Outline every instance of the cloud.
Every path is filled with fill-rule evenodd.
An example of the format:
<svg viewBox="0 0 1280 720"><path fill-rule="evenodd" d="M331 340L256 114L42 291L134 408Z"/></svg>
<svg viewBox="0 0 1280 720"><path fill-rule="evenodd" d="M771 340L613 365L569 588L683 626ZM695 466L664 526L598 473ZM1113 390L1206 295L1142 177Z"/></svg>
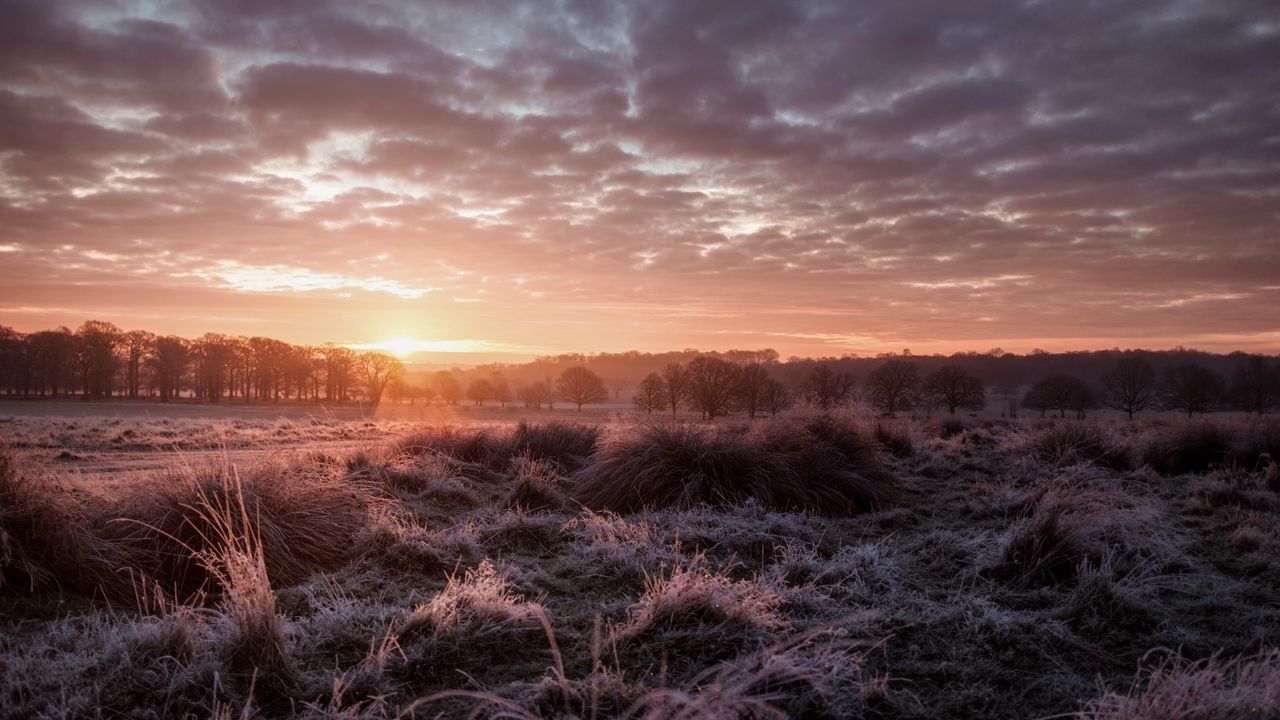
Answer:
<svg viewBox="0 0 1280 720"><path fill-rule="evenodd" d="M1264 338L1278 329L1266 308L1277 266L1280 128L1280 13L1266 3L1032 3L998 0L961 4L915 0L897 3L616 1L599 3L189 2L125 2L110 4L10 2L0 42L0 247L13 248L0 271L10 305L26 307L73 281L86 298L125 282L251 296L262 316L291 294L352 292L409 304L446 294L451 321L480 323L497 341L526 347L690 343L716 330L788 333L798 347L931 341L1036 338L1203 336L1206 328ZM562 326L563 337L530 339L526 327ZM67 262L63 245L100 253ZM351 338L361 325L353 319L329 332ZM667 308L639 317L624 308Z"/></svg>

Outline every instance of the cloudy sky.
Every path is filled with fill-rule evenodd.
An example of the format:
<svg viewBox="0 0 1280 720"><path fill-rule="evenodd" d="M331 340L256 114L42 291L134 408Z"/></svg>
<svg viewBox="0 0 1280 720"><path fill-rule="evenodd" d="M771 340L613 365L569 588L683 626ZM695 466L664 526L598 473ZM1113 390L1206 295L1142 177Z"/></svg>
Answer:
<svg viewBox="0 0 1280 720"><path fill-rule="evenodd" d="M1182 2L742 2L609 2L464 0L428 3L367 0L1 2L0 7L0 323L26 331L97 318L130 327L194 336L207 331L269 335L296 342L415 340L430 348L522 355L573 350L775 347L784 355L1129 346L1280 351L1280 11L1275 0Z"/></svg>

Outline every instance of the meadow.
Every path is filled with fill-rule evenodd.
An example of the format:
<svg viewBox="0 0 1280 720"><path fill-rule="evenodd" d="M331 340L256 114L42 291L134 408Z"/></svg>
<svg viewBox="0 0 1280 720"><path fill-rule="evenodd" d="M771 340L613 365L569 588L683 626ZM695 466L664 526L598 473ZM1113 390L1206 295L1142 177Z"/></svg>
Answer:
<svg viewBox="0 0 1280 720"><path fill-rule="evenodd" d="M722 419L714 424L639 420L639 416L473 423L336 418L0 417L0 717L252 718L527 717L1220 718L1280 716L1280 423L1273 418L1120 420L880 419L854 413L796 414L763 420Z"/></svg>

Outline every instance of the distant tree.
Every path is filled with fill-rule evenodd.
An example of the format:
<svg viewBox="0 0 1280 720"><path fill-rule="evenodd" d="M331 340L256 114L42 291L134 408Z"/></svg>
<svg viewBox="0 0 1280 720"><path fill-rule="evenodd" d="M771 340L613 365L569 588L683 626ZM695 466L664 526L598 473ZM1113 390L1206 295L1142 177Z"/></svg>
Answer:
<svg viewBox="0 0 1280 720"><path fill-rule="evenodd" d="M677 363L669 363L662 369L661 374L664 385L664 405L669 408L674 416L687 399L689 394L689 385L688 370L684 365Z"/></svg>
<svg viewBox="0 0 1280 720"><path fill-rule="evenodd" d="M727 414L733 401L741 373L739 366L713 356L699 356L690 361L687 367L687 393L690 403L701 412L705 419L712 419L718 415Z"/></svg>
<svg viewBox="0 0 1280 720"><path fill-rule="evenodd" d="M457 405L464 395L461 385L457 379L450 371L440 370L431 375L431 387L441 402L447 405Z"/></svg>
<svg viewBox="0 0 1280 720"><path fill-rule="evenodd" d="M357 365L357 357L355 352L348 348L331 343L327 343L319 348L320 355L324 362L324 370L326 386L325 398L331 402L344 402L347 398L348 389L352 385Z"/></svg>
<svg viewBox="0 0 1280 720"><path fill-rule="evenodd" d="M1085 382L1077 377L1065 374L1052 374L1035 383L1028 391L1023 401L1024 406L1040 411L1043 416L1047 410L1056 410L1064 419L1068 410L1076 411L1079 406L1087 401L1081 399L1088 396L1091 392Z"/></svg>
<svg viewBox="0 0 1280 720"><path fill-rule="evenodd" d="M825 412L844 403L851 394L855 384L853 376L848 373L833 371L830 366L825 363L819 363L811 371L805 382L805 394L808 401Z"/></svg>
<svg viewBox="0 0 1280 720"><path fill-rule="evenodd" d="M758 411L763 411L767 404L767 394L772 380L765 365L755 362L750 362L742 366L738 374L738 382L736 390L737 401L749 418L753 418Z"/></svg>
<svg viewBox="0 0 1280 720"><path fill-rule="evenodd" d="M153 386L157 387L161 402L167 402L177 397L181 391L181 383L189 362L189 345L183 338L175 336L154 337L149 354L144 363L151 373Z"/></svg>
<svg viewBox="0 0 1280 720"><path fill-rule="evenodd" d="M1189 417L1197 413L1206 413L1216 409L1223 395L1223 382L1218 374L1205 366L1195 363L1183 363L1166 369L1161 378L1160 391L1163 407L1168 410L1185 411Z"/></svg>
<svg viewBox="0 0 1280 720"><path fill-rule="evenodd" d="M1088 411L1096 409L1101 406L1100 400L1098 394L1085 382L1082 388L1072 396L1069 408L1074 413L1077 419L1084 419Z"/></svg>
<svg viewBox="0 0 1280 720"><path fill-rule="evenodd" d="M507 379L503 373L495 371L491 374L489 379L493 389L493 400L497 401L503 407L513 399L513 391Z"/></svg>
<svg viewBox="0 0 1280 720"><path fill-rule="evenodd" d="M1266 412L1280 402L1280 366L1274 366L1261 356L1250 356L1236 368L1233 374L1229 395L1234 405L1242 410L1260 415Z"/></svg>
<svg viewBox="0 0 1280 720"><path fill-rule="evenodd" d="M615 377L604 381L610 391L614 400L621 398L621 392L632 385L627 379Z"/></svg>
<svg viewBox="0 0 1280 720"><path fill-rule="evenodd" d="M601 378L593 372L584 366L576 366L565 369L556 382L556 390L560 397L568 402L575 404L580 412L583 405L602 402L608 399L609 395Z"/></svg>
<svg viewBox="0 0 1280 720"><path fill-rule="evenodd" d="M57 396L60 388L70 395L76 374L77 337L67 328L62 327L55 330L34 332L25 337L25 363L20 361L14 368L24 381L24 391L28 388L43 396L47 388L52 395Z"/></svg>
<svg viewBox="0 0 1280 720"><path fill-rule="evenodd" d="M402 377L404 372L403 364L396 358L385 353L369 351L359 354L358 359L359 367L364 383L367 396L372 406L377 407L381 401L385 389L392 382Z"/></svg>
<svg viewBox="0 0 1280 720"><path fill-rule="evenodd" d="M554 391L550 383L545 380L537 380L520 388L518 395L526 408L541 409L544 403L551 404L554 398Z"/></svg>
<svg viewBox="0 0 1280 720"><path fill-rule="evenodd" d="M110 397L119 363L115 350L121 341L122 331L112 323L98 321L87 321L76 331L76 362L81 378L84 400Z"/></svg>
<svg viewBox="0 0 1280 720"><path fill-rule="evenodd" d="M483 406L485 402L495 398L495 390L491 381L487 378L476 378L469 383L466 392L467 397L477 406Z"/></svg>
<svg viewBox="0 0 1280 720"><path fill-rule="evenodd" d="M131 399L137 399L140 395L142 364L148 348L151 344L154 336L149 332L138 330L133 330L122 335L121 342L125 355L126 385L125 390L127 397Z"/></svg>
<svg viewBox="0 0 1280 720"><path fill-rule="evenodd" d="M788 409L794 405L795 398L788 388L780 380L770 378L764 392L764 406L772 416Z"/></svg>
<svg viewBox="0 0 1280 720"><path fill-rule="evenodd" d="M1136 355L1119 359L1112 368L1101 379L1103 389L1102 400L1106 407L1125 413L1130 421L1136 413L1154 406L1157 399L1157 387L1155 371L1149 361L1142 357Z"/></svg>
<svg viewBox="0 0 1280 720"><path fill-rule="evenodd" d="M919 383L918 368L914 362L896 358L889 360L870 374L867 381L867 389L874 406L891 416L895 415L898 410L910 409L915 401Z"/></svg>
<svg viewBox="0 0 1280 720"><path fill-rule="evenodd" d="M665 408L666 386L662 376L655 372L650 372L640 382L633 400L636 406L650 414L656 409L661 410Z"/></svg>
<svg viewBox="0 0 1280 720"><path fill-rule="evenodd" d="M928 402L946 407L950 415L955 415L957 409L980 410L986 407L985 389L981 381L969 373L958 364L950 364L940 368L927 376L924 380L922 390Z"/></svg>

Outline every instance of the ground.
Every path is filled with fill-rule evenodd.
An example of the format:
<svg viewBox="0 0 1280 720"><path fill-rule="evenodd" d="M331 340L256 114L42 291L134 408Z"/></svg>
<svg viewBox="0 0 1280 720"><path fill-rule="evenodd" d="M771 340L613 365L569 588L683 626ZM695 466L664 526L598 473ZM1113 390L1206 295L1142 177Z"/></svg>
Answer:
<svg viewBox="0 0 1280 720"><path fill-rule="evenodd" d="M965 420L887 421L852 415L652 426L634 414L555 412L517 426L518 417L391 419L222 409L216 418L24 413L2 406L0 428L16 467L4 510L5 584L0 587L0 716L13 717L450 717L458 715L692 717L1174 717L1277 717L1280 637L1276 423L1264 420L1105 422ZM647 477L633 489L649 501L615 512L618 478Z"/></svg>

